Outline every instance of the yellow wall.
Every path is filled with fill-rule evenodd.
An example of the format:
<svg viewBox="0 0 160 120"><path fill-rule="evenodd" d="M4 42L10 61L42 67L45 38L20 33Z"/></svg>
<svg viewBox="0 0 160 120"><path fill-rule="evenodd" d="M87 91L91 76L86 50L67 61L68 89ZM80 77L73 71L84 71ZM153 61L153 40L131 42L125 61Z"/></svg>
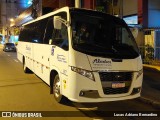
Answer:
<svg viewBox="0 0 160 120"><path fill-rule="evenodd" d="M153 47L154 47L154 37L155 39L154 35L155 37L155 32L153 31L151 31L151 35L145 35L145 45L149 45Z"/></svg>

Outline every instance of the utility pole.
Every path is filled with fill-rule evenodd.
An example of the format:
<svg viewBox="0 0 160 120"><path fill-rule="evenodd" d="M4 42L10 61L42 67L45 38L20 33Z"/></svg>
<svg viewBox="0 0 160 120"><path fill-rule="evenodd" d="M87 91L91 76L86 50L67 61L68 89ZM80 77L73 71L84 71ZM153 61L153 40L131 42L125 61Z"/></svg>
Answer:
<svg viewBox="0 0 160 120"><path fill-rule="evenodd" d="M36 4L37 6L37 0L33 0L32 3L32 15L31 13L32 18L36 19L38 16L37 9Z"/></svg>
<svg viewBox="0 0 160 120"><path fill-rule="evenodd" d="M81 0L75 0L75 8L81 8Z"/></svg>
<svg viewBox="0 0 160 120"><path fill-rule="evenodd" d="M42 15L42 0L33 0L32 3L32 16L31 14L32 18L36 19L38 17Z"/></svg>
<svg viewBox="0 0 160 120"><path fill-rule="evenodd" d="M123 19L123 0L121 0L120 3L120 18Z"/></svg>

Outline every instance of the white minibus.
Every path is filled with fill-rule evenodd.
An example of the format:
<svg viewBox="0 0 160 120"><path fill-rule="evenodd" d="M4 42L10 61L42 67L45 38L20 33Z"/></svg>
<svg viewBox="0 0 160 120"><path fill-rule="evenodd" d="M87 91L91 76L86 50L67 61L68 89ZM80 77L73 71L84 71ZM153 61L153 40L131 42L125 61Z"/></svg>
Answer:
<svg viewBox="0 0 160 120"><path fill-rule="evenodd" d="M97 11L84 9L64 7L55 11L51 12L23 25L21 29L17 50L17 57L23 64L24 73L26 73L31 71L41 78L44 82L50 86L50 93L53 94L56 101L61 103L66 101L66 98L75 102L97 102L116 101L136 98L140 96L142 85L143 73L142 60L134 38L125 22L121 19L111 15Z"/></svg>

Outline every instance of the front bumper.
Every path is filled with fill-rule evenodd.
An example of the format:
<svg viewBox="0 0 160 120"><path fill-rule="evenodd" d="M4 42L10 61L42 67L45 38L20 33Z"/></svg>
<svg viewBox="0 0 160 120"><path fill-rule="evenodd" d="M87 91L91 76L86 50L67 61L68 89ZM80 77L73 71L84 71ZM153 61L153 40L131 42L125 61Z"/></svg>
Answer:
<svg viewBox="0 0 160 120"><path fill-rule="evenodd" d="M132 79L130 87L127 93L117 94L110 94L108 95L104 94L104 93L101 80L100 79L99 74L98 72L94 72L95 81L93 81L85 77L74 72L71 72L72 78L75 78L69 81L72 82L67 85L69 85L71 89L69 93L66 97L72 101L77 102L98 102L115 101L124 100L138 98L136 97L140 97L142 83L143 75L143 73L137 80L136 75L137 77L137 72L134 72L133 75L133 79Z"/></svg>

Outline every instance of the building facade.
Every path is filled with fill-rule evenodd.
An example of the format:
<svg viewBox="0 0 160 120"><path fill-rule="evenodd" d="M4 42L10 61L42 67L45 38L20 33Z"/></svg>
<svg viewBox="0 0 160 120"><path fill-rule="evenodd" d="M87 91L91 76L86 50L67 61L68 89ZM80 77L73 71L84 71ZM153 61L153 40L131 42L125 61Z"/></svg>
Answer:
<svg viewBox="0 0 160 120"><path fill-rule="evenodd" d="M28 8L32 3L31 4L31 0L1 0L0 5L0 33L3 37L3 41L8 42L13 42L11 41L13 40L9 41L10 39L11 34L10 30L9 30L11 26L15 24L14 21L15 23L14 19L19 16L21 12Z"/></svg>

